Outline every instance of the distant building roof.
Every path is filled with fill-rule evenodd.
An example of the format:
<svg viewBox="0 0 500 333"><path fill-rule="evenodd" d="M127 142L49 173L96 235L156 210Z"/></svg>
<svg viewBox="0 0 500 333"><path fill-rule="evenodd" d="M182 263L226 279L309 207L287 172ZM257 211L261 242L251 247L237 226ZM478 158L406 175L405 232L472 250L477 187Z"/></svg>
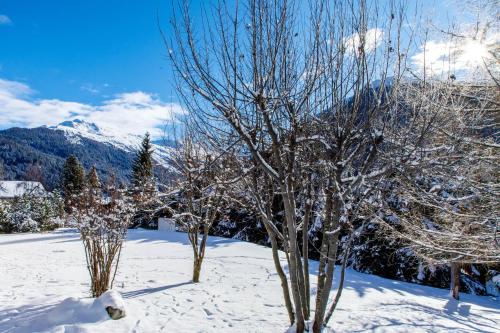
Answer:
<svg viewBox="0 0 500 333"><path fill-rule="evenodd" d="M0 181L0 199L10 199L21 196L25 194L31 194L37 196L43 196L47 194L47 192L43 186L40 182L30 181Z"/></svg>

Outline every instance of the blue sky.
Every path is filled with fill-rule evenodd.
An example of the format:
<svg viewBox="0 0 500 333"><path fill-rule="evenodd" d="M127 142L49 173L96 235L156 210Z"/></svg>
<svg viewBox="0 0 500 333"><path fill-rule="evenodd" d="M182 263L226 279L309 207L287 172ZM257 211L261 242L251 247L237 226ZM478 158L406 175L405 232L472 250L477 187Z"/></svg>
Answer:
<svg viewBox="0 0 500 333"><path fill-rule="evenodd" d="M25 82L35 89L45 98L54 98L92 103L100 102L111 94L141 90L158 94L162 99L169 100L173 90L172 81L165 50L158 32L156 15L158 11L162 24L168 27L168 20L171 14L170 1L151 0L147 1L89 0L83 1L51 0L47 1L31 0L0 0L0 14L8 17L12 23L2 25L0 32L0 77L11 80Z"/></svg>
<svg viewBox="0 0 500 333"><path fill-rule="evenodd" d="M170 113L179 111L172 74L164 45L158 29L157 18L158 13L162 27L168 29L172 12L171 1L150 0L146 1L130 0L125 1L111 0L102 1L94 0L77 1L57 0L42 1L36 0L0 0L0 129L14 126L31 127L43 125L53 125L72 118L87 118L102 125L115 123L129 132L140 134L148 130L153 133L167 121Z"/></svg>
<svg viewBox="0 0 500 333"><path fill-rule="evenodd" d="M172 14L171 0L79 0L0 0L0 129L15 126L33 127L45 124L50 125L79 116L104 124L114 123L130 132L139 133L159 127L169 119L169 113L182 112L178 104L167 54L158 29L156 18L158 12L161 24L168 32L169 20ZM454 16L457 2L453 0L421 0L425 15L429 15L442 26L447 24L448 16ZM191 1L194 19L198 19L199 1Z"/></svg>

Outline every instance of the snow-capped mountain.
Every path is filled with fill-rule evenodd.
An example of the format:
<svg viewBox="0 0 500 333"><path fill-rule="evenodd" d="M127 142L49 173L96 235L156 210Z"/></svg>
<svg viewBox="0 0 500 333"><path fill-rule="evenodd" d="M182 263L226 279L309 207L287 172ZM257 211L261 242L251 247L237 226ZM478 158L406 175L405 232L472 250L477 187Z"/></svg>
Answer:
<svg viewBox="0 0 500 333"><path fill-rule="evenodd" d="M135 152L139 147L143 138L142 136L134 134L125 134L110 127L99 126L94 123L79 119L75 119L70 121L65 121L55 126L47 127L50 129L63 131L67 139L74 144L80 144L81 138L85 138L111 145L127 152ZM168 167L168 158L171 154L173 148L168 146L169 142L162 143L162 140L156 140L153 144L154 152L153 156L157 163L158 163L165 167Z"/></svg>

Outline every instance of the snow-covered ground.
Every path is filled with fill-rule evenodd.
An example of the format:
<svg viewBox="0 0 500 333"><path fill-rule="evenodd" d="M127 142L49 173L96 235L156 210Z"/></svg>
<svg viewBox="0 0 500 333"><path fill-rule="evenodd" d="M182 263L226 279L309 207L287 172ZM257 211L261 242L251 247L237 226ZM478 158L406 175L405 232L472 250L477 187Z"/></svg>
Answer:
<svg viewBox="0 0 500 333"><path fill-rule="evenodd" d="M273 265L270 249L249 243L213 237L209 241L200 284L191 284L192 253L185 234L138 230L129 231L114 289L122 294L127 310L127 317L117 321L109 320L106 313L96 313L93 301L87 297L89 288L83 250L78 234L71 230L59 230L53 233L36 234L0 235L0 332L179 332L284 332L287 328L287 315L282 303L281 289ZM500 332L500 302L494 298L464 295L459 303L449 299L447 290L394 281L348 270L345 289L339 307L330 324L335 332Z"/></svg>

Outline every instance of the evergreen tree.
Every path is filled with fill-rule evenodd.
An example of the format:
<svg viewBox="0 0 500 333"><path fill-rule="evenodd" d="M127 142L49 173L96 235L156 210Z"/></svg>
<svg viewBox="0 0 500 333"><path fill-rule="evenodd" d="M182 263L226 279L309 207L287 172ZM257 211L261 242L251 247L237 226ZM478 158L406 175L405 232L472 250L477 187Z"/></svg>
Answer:
<svg viewBox="0 0 500 333"><path fill-rule="evenodd" d="M149 223L152 221L148 211L151 209L151 205L154 199L156 187L155 184L153 170L153 161L152 157L153 151L149 133L146 133L143 140L140 148L136 155L132 168L132 196L136 206L136 211L132 219L133 225L145 227L149 227Z"/></svg>
<svg viewBox="0 0 500 333"><path fill-rule="evenodd" d="M153 176L153 162L152 157L153 151L149 133L146 133L142 142L139 150L134 160L132 168L132 185L136 188L140 190L145 190L152 184Z"/></svg>
<svg viewBox="0 0 500 333"><path fill-rule="evenodd" d="M85 186L85 177L84 168L75 156L71 154L66 160L63 168L62 177L61 181L65 199L65 206L68 211L71 211L71 200L73 196L81 193Z"/></svg>
<svg viewBox="0 0 500 333"><path fill-rule="evenodd" d="M101 196L101 183L98 176L95 166L93 166L86 176L85 183L86 187L85 192L88 196L88 200L94 200Z"/></svg>
<svg viewBox="0 0 500 333"><path fill-rule="evenodd" d="M0 181L3 180L4 180L4 169L2 161L0 161ZM0 190L3 190L3 186L0 182Z"/></svg>
<svg viewBox="0 0 500 333"><path fill-rule="evenodd" d="M95 190L95 189L99 189L101 186L101 184L95 166L93 166L86 176L86 183L89 188Z"/></svg>

